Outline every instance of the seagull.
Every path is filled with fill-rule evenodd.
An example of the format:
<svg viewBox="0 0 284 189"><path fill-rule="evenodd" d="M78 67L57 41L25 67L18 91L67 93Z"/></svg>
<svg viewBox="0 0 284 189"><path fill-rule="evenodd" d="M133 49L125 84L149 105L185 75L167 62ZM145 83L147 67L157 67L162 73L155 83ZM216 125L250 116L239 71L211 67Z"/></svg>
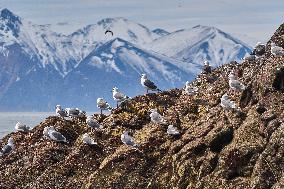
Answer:
<svg viewBox="0 0 284 189"><path fill-rule="evenodd" d="M204 61L203 73L208 74L212 72L212 70L211 66L210 66L208 61Z"/></svg>
<svg viewBox="0 0 284 189"><path fill-rule="evenodd" d="M80 118L85 117L86 113L85 111L81 110L78 108L66 108L65 111L68 117L73 118Z"/></svg>
<svg viewBox="0 0 284 189"><path fill-rule="evenodd" d="M249 61L249 62L254 61L257 59L256 55L247 55L243 58L242 59L242 60Z"/></svg>
<svg viewBox="0 0 284 189"><path fill-rule="evenodd" d="M93 129L102 129L102 126L96 121L98 120L95 120L92 116L88 116L86 120L87 125Z"/></svg>
<svg viewBox="0 0 284 189"><path fill-rule="evenodd" d="M253 50L250 54L251 55L262 56L265 52L265 45L263 43L259 42L255 45L255 46Z"/></svg>
<svg viewBox="0 0 284 189"><path fill-rule="evenodd" d="M101 112L102 115L102 111L105 110L111 110L112 109L110 105L102 98L98 98L97 101L97 107L100 108Z"/></svg>
<svg viewBox="0 0 284 189"><path fill-rule="evenodd" d="M276 46L276 45L273 41L271 44L271 53L275 56L283 56L284 54L284 49L282 47Z"/></svg>
<svg viewBox="0 0 284 189"><path fill-rule="evenodd" d="M64 142L68 143L68 141L66 139L60 132L56 131L54 127L52 126L48 127L47 126L47 130L45 127L44 132L44 136L47 136L49 139L60 142Z"/></svg>
<svg viewBox="0 0 284 189"><path fill-rule="evenodd" d="M132 137L128 134L128 131L124 131L122 135L121 136L121 141L125 144L129 146L136 147L138 146L134 141Z"/></svg>
<svg viewBox="0 0 284 189"><path fill-rule="evenodd" d="M238 81L233 73L230 73L229 76L229 84L230 88L237 91L241 91L246 89L245 85L244 85L239 81Z"/></svg>
<svg viewBox="0 0 284 189"><path fill-rule="evenodd" d="M188 81L186 81L185 88L185 90L184 90L186 94L190 95L194 95L198 92L198 88L196 87L194 87L190 86L190 82Z"/></svg>
<svg viewBox="0 0 284 189"><path fill-rule="evenodd" d="M150 112L151 112L150 115L151 120L153 123L162 124L166 124L166 121L163 116L158 113L156 109L151 109Z"/></svg>
<svg viewBox="0 0 284 189"><path fill-rule="evenodd" d="M8 143L4 146L0 152L0 156L10 153L14 148L14 141L12 137L11 136L8 140Z"/></svg>
<svg viewBox="0 0 284 189"><path fill-rule="evenodd" d="M221 106L226 109L236 109L236 106L234 102L230 100L227 94L224 94L221 99Z"/></svg>
<svg viewBox="0 0 284 189"><path fill-rule="evenodd" d="M88 133L85 133L83 136L83 143L84 143L88 145L97 145L97 142L96 142L90 137Z"/></svg>
<svg viewBox="0 0 284 189"><path fill-rule="evenodd" d="M156 91L161 91L161 90L157 88L157 87L153 82L148 79L146 74L142 74L141 77L141 84L145 89L146 87L146 90L147 94L149 90Z"/></svg>
<svg viewBox="0 0 284 189"><path fill-rule="evenodd" d="M62 109L60 105L56 105L56 115L64 119L64 117L68 117L66 112Z"/></svg>
<svg viewBox="0 0 284 189"><path fill-rule="evenodd" d="M111 33L112 37L113 36L113 32L110 30L106 30L105 32L105 36L107 33Z"/></svg>
<svg viewBox="0 0 284 189"><path fill-rule="evenodd" d="M131 98L127 96L120 92L117 87L115 87L112 89L113 99L117 102L117 106L118 108L118 103L121 102L125 101L126 100Z"/></svg>
<svg viewBox="0 0 284 189"><path fill-rule="evenodd" d="M21 122L17 122L15 126L16 131L26 132L30 131L30 127L20 123Z"/></svg>
<svg viewBox="0 0 284 189"><path fill-rule="evenodd" d="M48 132L50 128L49 126L48 126L44 128L43 133L43 137L45 138L49 138L49 136Z"/></svg>
<svg viewBox="0 0 284 189"><path fill-rule="evenodd" d="M179 135L180 133L177 129L177 128L172 125L168 125L167 132L167 134L172 135Z"/></svg>

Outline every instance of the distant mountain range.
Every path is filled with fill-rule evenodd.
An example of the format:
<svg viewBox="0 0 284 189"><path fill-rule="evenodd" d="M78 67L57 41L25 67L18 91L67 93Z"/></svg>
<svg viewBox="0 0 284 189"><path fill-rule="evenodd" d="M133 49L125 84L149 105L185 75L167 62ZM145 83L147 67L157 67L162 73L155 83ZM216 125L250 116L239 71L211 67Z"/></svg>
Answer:
<svg viewBox="0 0 284 189"><path fill-rule="evenodd" d="M144 90L140 85L140 74L145 73L162 89L184 86L185 81L194 79L197 74L199 74L204 60L208 60L215 67L234 60L240 60L245 54L250 52L251 48L246 44L214 27L200 26L171 33L159 28L151 30L144 26L123 18L106 18L93 25L89 25L69 35L65 35L52 31L48 25L37 25L23 19L6 9L0 9L0 111L48 111L53 110L56 104L71 107L78 107L90 111L96 111L96 98L102 97L112 102L111 88L116 86L129 96L143 94ZM104 33L110 29L114 35Z"/></svg>

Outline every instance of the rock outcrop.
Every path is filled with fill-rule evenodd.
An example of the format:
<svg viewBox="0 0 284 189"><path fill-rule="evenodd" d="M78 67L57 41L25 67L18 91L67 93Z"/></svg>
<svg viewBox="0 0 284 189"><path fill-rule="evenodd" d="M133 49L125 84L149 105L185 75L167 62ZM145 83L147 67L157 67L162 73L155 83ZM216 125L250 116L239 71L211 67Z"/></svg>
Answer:
<svg viewBox="0 0 284 189"><path fill-rule="evenodd" d="M57 117L49 117L29 133L11 133L2 139L0 146L4 145L10 136L14 137L16 147L13 152L0 158L0 188L91 188L102 189L107 188L126 189L141 188L145 189L170 188L188 189L193 188L276 188L284 188L284 182L284 113L283 75L284 57L275 57L270 52L270 42L274 42L279 46L284 47L284 25L281 25L266 46L266 54L254 61L245 61L241 64L234 62L213 70L211 74L201 75L191 84L199 88L198 94L190 96L183 93L182 89L175 89L156 94L149 94L135 97L122 106L114 110L107 116L95 115L98 120L105 128L101 131L92 131L83 120L63 120ZM181 131L181 135L173 137L166 134L167 126L151 123L149 113L150 108L156 108L164 116L168 123L173 125ZM43 127L52 125L65 136L70 143L58 143L42 138ZM229 90L228 75L232 70L238 72L239 80L247 86L246 90L239 92ZM139 145L138 149L132 148L125 145L120 141L120 134L127 129ZM232 100L238 104L239 110L225 110L220 105L220 99L224 93L228 94ZM92 147L82 143L82 134L88 132L99 144Z"/></svg>

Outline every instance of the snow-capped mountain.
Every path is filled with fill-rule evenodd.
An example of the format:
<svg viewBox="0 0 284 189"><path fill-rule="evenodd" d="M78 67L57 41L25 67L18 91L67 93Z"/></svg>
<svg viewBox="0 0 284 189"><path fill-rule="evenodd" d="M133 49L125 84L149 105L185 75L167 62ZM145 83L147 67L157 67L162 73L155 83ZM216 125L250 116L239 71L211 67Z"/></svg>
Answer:
<svg viewBox="0 0 284 189"><path fill-rule="evenodd" d="M148 48L154 51L171 57L177 59L184 61L202 65L205 60L208 60L212 66L216 67L234 60L238 61L242 59L246 53L250 53L251 49L248 45L216 28L212 27L198 25L190 29L184 30L180 30L167 35L156 40L147 45Z"/></svg>
<svg viewBox="0 0 284 189"><path fill-rule="evenodd" d="M78 66L78 67L67 75L64 82L66 86L70 86L63 92L67 96L61 101L67 104L71 102L79 96L80 101L74 102L74 106L83 105L83 107L91 107L95 105L97 97L102 97L112 103L113 101L111 91L112 87L117 87L127 95L132 97L141 94L145 94L145 89L140 84L140 78L142 73L146 73L151 80L161 89L165 89L183 86L185 80L191 80L195 77L195 73L188 73L184 71L175 64L175 60L168 59L161 56L157 56L151 52L141 49L136 45L122 39L118 38L108 42L91 52ZM195 65L191 65L193 69L198 70Z"/></svg>
<svg viewBox="0 0 284 189"><path fill-rule="evenodd" d="M23 19L6 9L0 9L0 111L42 111L53 110L55 104L61 104L65 106L77 106L87 110L94 110L96 97L103 97L112 102L110 91L112 87L116 86L128 95L132 96L144 93L144 89L140 86L140 74L145 73L162 89L184 86L184 81L191 80L201 71L200 60L205 57L216 61L220 60L217 65L230 61L248 51L248 47L243 43L217 29L203 29L196 29L186 30L169 33L162 29L156 29L152 31L145 26L123 18L108 18L78 30L68 35L62 34L52 31L50 25L37 25ZM105 34L106 29L113 31L113 36L109 33Z"/></svg>

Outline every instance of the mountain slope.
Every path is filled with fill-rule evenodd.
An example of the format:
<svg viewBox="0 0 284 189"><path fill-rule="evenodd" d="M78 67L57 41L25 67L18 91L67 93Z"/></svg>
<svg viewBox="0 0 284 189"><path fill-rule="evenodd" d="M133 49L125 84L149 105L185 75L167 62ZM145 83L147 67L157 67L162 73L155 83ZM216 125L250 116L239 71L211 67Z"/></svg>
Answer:
<svg viewBox="0 0 284 189"><path fill-rule="evenodd" d="M249 46L242 42L214 27L202 26L199 25L191 29L185 30L181 30L177 31L153 41L146 47L154 51L180 60L197 64L202 65L205 60L208 60L212 66L216 67L224 64L229 62L233 60L237 61L244 57L245 53L250 53L251 49Z"/></svg>
<svg viewBox="0 0 284 189"><path fill-rule="evenodd" d="M135 45L128 42L120 38L116 38L106 43L93 51L71 72L66 77L64 83L66 86L70 86L66 91L66 96L63 100L66 104L76 98L80 98L80 104L75 104L86 107L89 109L93 107L98 97L103 97L114 105L110 90L115 86L117 87L128 96L134 96L145 92L145 90L140 83L140 77L142 73L146 73L149 77L162 90L174 87L181 87L184 85L184 81L191 80L195 77L195 73L189 73L184 71L176 65L175 61L164 57L158 56L147 51L141 49ZM192 65L192 68L198 69L196 65Z"/></svg>

